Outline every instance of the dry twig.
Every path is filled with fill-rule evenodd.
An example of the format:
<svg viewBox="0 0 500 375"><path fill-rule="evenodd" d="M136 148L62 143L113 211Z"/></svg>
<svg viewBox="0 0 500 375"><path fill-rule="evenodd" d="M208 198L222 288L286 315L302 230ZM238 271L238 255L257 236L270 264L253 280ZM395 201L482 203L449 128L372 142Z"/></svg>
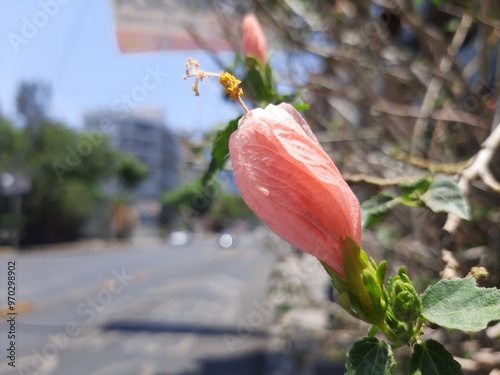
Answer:
<svg viewBox="0 0 500 375"><path fill-rule="evenodd" d="M490 172L489 165L495 152L500 146L500 123L493 130L487 139L483 142L481 150L475 156L471 164L460 173L460 177L458 185L463 195L467 196L469 192L471 183L477 178L481 179L487 187L500 194L500 184ZM446 244L442 250L442 257L445 267L442 273L443 278L456 277L457 266L455 262L457 262L448 246ZM457 229L461 219L456 216L449 214L443 230L449 239Z"/></svg>

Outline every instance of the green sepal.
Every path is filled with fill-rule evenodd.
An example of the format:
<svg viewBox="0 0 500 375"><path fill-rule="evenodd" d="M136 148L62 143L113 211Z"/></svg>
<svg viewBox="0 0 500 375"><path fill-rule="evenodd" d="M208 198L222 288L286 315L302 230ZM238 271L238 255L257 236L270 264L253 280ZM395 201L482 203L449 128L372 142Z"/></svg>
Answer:
<svg viewBox="0 0 500 375"><path fill-rule="evenodd" d="M344 292L340 294L340 303L343 308L352 316L358 319L362 319L359 315L359 314L354 311L351 305L351 301L350 296L348 292Z"/></svg>
<svg viewBox="0 0 500 375"><path fill-rule="evenodd" d="M385 316L385 309L386 305L384 300L383 302L383 295L382 290L383 286L378 282L378 278L376 272L375 274L369 270L363 270L362 276L364 284L372 302L374 312L376 316Z"/></svg>
<svg viewBox="0 0 500 375"><path fill-rule="evenodd" d="M365 252L350 238L346 236L342 248L343 269L345 274L343 278L332 270L324 263L322 263L330 276L333 284L341 296L342 305L351 315L356 316L369 323L378 325L384 318L387 301L387 297L383 285L383 280L386 266L382 264L378 266L373 260L369 260Z"/></svg>
<svg viewBox="0 0 500 375"><path fill-rule="evenodd" d="M389 280L389 290L385 289L384 282L386 271L386 262L381 262L378 266L373 259L369 259L365 252L351 239L346 236L342 248L342 255L344 276L339 275L322 262L340 296L340 303L351 315L371 324L386 336L392 346L397 347L414 343L421 333L422 321L420 316L422 308L420 299L406 273L405 268L401 267L398 274Z"/></svg>
<svg viewBox="0 0 500 375"><path fill-rule="evenodd" d="M359 302L359 306L356 306L362 310L357 313L364 316L368 319L373 312L373 304L372 299L363 279L368 277L363 275L364 271L370 269L371 265L365 252L361 250L357 243L348 237L346 237L342 247L342 253L343 267L345 275L345 281L350 294L354 296ZM370 287L374 287L371 284Z"/></svg>
<svg viewBox="0 0 500 375"><path fill-rule="evenodd" d="M294 105L294 108L299 112L301 112L306 111L310 109L310 105L306 103L298 103Z"/></svg>
<svg viewBox="0 0 500 375"><path fill-rule="evenodd" d="M380 285L382 285L384 284L387 267L387 262L384 260L378 265L377 270L377 278Z"/></svg>
<svg viewBox="0 0 500 375"><path fill-rule="evenodd" d="M267 63L264 67L256 58L249 56L245 58L246 74L243 80L244 95L247 95L257 102L259 107L265 107L267 104L272 103L276 95L276 91L274 85L271 66Z"/></svg>

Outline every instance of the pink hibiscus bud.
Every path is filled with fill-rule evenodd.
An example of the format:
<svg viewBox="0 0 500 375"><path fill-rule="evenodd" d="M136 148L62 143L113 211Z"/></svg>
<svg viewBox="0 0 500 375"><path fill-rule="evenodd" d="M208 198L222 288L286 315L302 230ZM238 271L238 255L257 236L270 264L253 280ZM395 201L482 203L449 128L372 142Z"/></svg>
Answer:
<svg viewBox="0 0 500 375"><path fill-rule="evenodd" d="M265 65L267 61L267 46L266 39L260 24L254 14L249 13L244 16L242 23L243 51L245 57L251 56L255 58L263 65Z"/></svg>
<svg viewBox="0 0 500 375"><path fill-rule="evenodd" d="M237 130L231 135L229 146L236 184L245 202L276 234L295 247L316 257L343 279L345 275L342 256L342 248L345 238L349 237L359 245L361 244L361 215L359 202L331 159L322 148L306 122L291 105L284 103L277 106L269 105L264 109L258 108L249 112L240 119Z"/></svg>

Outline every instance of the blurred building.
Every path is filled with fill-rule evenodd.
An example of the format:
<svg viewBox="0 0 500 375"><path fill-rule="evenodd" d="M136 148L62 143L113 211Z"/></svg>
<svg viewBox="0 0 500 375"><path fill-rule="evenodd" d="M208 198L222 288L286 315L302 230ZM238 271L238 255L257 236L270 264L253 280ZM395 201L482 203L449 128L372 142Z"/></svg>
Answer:
<svg viewBox="0 0 500 375"><path fill-rule="evenodd" d="M159 200L163 192L174 187L178 184L181 153L178 138L174 133L165 126L163 119L163 111L159 109L141 109L132 111L125 116L121 113L109 111L98 111L86 113L84 117L84 126L86 131L93 132L97 131L105 134L110 140L112 147L134 155L149 168L149 174L147 178L134 192L135 200ZM107 186L111 193L119 188L116 182L111 181Z"/></svg>

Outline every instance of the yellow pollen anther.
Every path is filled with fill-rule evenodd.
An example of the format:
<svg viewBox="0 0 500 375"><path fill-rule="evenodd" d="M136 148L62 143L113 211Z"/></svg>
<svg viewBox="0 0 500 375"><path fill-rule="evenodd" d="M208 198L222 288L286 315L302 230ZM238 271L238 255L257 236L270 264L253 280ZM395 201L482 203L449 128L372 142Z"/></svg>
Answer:
<svg viewBox="0 0 500 375"><path fill-rule="evenodd" d="M224 95L229 94L231 100L237 101L243 94L243 90L239 86L241 83L241 81L237 79L231 74L223 71L220 75L219 80L220 84L225 88Z"/></svg>
<svg viewBox="0 0 500 375"><path fill-rule="evenodd" d="M199 69L199 64L197 60L189 58L185 65L186 69L186 73L183 77L183 79L194 78L196 82L192 85L192 89L196 96L199 96L199 83L206 77L219 77L219 82L225 88L224 95L229 94L231 100L239 102L243 109L247 112L249 111L242 99L243 91L240 87L241 81L237 79L231 74L227 72L215 73L210 73Z"/></svg>

